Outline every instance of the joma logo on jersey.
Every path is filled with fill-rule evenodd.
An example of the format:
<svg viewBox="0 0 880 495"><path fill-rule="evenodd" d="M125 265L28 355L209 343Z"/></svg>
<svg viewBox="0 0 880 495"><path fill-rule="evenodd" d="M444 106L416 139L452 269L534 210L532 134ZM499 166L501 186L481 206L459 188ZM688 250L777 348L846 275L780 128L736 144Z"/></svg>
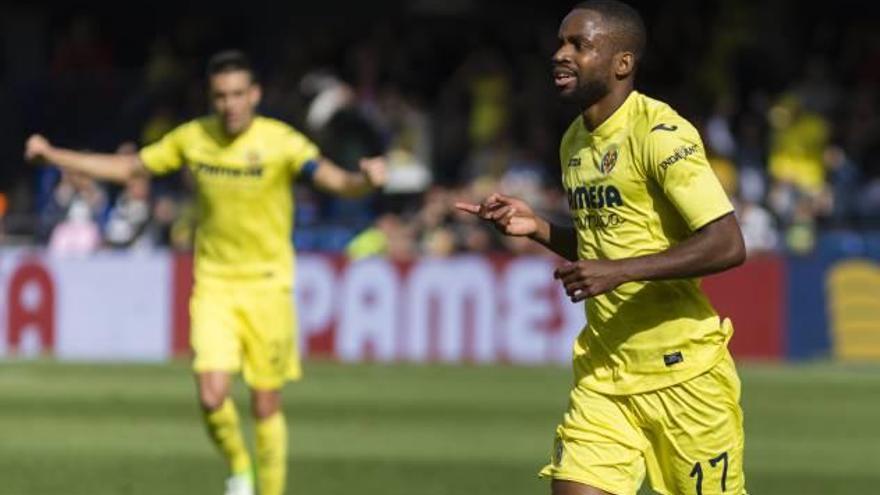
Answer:
<svg viewBox="0 0 880 495"><path fill-rule="evenodd" d="M583 209L597 209L608 208L618 206L623 206L624 202L618 189L612 185L601 185L597 186L580 186L573 189L566 189L570 210Z"/></svg>
<svg viewBox="0 0 880 495"><path fill-rule="evenodd" d="M581 162L581 158L576 155L571 157L568 163L569 168L570 167L576 167L580 166Z"/></svg>

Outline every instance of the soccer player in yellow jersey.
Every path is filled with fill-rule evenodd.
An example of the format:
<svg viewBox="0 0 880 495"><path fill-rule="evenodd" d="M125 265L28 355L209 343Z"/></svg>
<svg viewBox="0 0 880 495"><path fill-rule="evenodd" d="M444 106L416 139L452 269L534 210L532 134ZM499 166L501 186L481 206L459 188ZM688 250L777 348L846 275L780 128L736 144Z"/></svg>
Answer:
<svg viewBox="0 0 880 495"><path fill-rule="evenodd" d="M554 272L573 302L585 301L587 322L573 346L574 383L568 409L558 427L550 462L540 473L550 478L553 495L636 494L646 474L655 492L674 495L744 494L742 413L739 405L740 383L726 345L732 334L731 322L720 319L699 287L698 277L731 268L744 262L743 240L730 203L707 162L701 139L693 126L665 104L634 91L634 76L645 46L645 26L635 9L615 0L594 0L578 4L562 21L552 75L559 92L582 110L562 139L560 150L561 171L574 229L549 224L522 201L494 193L480 204L458 203L456 207L491 222L506 235L529 237L569 260Z"/></svg>
<svg viewBox="0 0 880 495"><path fill-rule="evenodd" d="M228 461L231 474L225 492L230 495L254 494L253 466L240 429L237 412L229 396L231 375L241 370L252 392L252 411L256 420L256 479L260 495L280 495L284 492L288 435L280 406L282 384L300 377L292 301L293 259L291 236L293 213L292 180L305 180L332 194L354 197L369 194L385 182L385 164L382 158L362 159L360 173L347 172L322 156L310 140L286 124L255 114L262 93L247 58L242 52L230 51L217 54L208 63L209 90L214 114L181 125L136 155L83 153L54 147L40 135L31 136L26 144L26 159L46 162L118 183L140 174L164 174L186 167L195 179L200 216L195 238L195 285L190 304L192 346L199 399L209 434Z"/></svg>

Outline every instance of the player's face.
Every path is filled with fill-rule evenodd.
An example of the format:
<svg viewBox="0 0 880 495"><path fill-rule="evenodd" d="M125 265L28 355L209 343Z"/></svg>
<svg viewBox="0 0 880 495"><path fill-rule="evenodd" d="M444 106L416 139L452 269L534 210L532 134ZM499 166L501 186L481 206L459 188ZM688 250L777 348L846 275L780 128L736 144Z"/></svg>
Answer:
<svg viewBox="0 0 880 495"><path fill-rule="evenodd" d="M608 94L610 81L614 76L612 68L614 52L608 27L603 23L600 15L594 11L582 9L575 9L564 18L558 32L560 46L553 58L553 74L554 82L562 97L573 100L587 108Z"/></svg>
<svg viewBox="0 0 880 495"><path fill-rule="evenodd" d="M214 110L220 118L228 135L237 135L247 129L253 119L261 94L259 86L254 82L250 73L245 70L225 72L213 75L210 79L210 87L211 99Z"/></svg>

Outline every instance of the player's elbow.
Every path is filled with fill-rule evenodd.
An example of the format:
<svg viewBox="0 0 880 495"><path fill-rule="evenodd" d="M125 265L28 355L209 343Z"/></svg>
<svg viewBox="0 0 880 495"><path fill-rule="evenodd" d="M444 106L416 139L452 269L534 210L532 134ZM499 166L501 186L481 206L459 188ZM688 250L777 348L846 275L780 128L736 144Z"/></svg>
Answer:
<svg viewBox="0 0 880 495"><path fill-rule="evenodd" d="M713 258L717 264L716 268L719 271L727 270L742 265L746 259L746 250L741 230L734 215L730 214L721 218L707 226L705 230L707 236L711 238L709 252L714 253Z"/></svg>
<svg viewBox="0 0 880 495"><path fill-rule="evenodd" d="M741 240L732 256L732 264L731 268L739 266L745 263L747 257L747 253L744 245Z"/></svg>
<svg viewBox="0 0 880 495"><path fill-rule="evenodd" d="M743 264L746 260L746 256L747 254L742 236L738 229L737 230L728 243L728 248L725 253L725 265L724 269L729 269L737 267Z"/></svg>

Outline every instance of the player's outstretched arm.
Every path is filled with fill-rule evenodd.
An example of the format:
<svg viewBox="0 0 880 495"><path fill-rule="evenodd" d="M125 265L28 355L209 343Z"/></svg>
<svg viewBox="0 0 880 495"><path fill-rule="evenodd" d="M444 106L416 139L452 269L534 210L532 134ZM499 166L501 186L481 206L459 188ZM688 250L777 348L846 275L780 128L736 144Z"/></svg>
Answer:
<svg viewBox="0 0 880 495"><path fill-rule="evenodd" d="M521 200L495 193L491 195L479 204L475 204L464 202L456 202L454 206L459 210L474 215L483 220L491 223L494 227L505 235L514 236L526 236L539 243L561 256L569 260L577 260L577 241L574 229L562 227L552 224L536 214L528 204Z"/></svg>
<svg viewBox="0 0 880 495"><path fill-rule="evenodd" d="M136 154L107 154L80 152L53 146L46 138L38 134L34 134L26 141L24 155L26 160L33 163L49 163L71 171L80 172L97 179L123 183L138 174L146 175L147 171Z"/></svg>
<svg viewBox="0 0 880 495"><path fill-rule="evenodd" d="M361 158L359 172L350 172L343 169L327 158L320 158L311 180L315 186L324 191L341 197L352 198L360 197L370 193L384 186L386 179L386 163L384 157Z"/></svg>
<svg viewBox="0 0 880 495"><path fill-rule="evenodd" d="M566 264L558 268L554 275L562 282L569 297L574 302L607 292L625 282L691 278L717 273L742 264L745 259L745 247L736 217L731 212L711 222L698 230L689 238L663 252L635 258L612 260L584 260Z"/></svg>

